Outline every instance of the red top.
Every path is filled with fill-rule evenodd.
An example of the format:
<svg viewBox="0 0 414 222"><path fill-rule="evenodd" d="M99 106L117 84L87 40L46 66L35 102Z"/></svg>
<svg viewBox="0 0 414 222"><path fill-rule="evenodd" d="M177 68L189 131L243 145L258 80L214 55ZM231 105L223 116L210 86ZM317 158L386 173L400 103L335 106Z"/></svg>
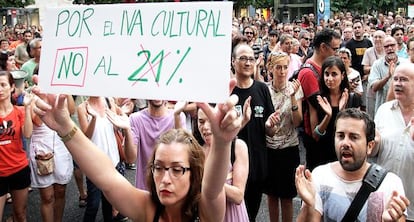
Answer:
<svg viewBox="0 0 414 222"><path fill-rule="evenodd" d="M25 115L24 110L17 108L19 107L14 106L13 111L3 118L0 117L0 177L6 177L11 175L21 170L28 165L28 161L25 150L24 150L22 141L23 137L22 132L22 127L24 123L24 119Z"/></svg>
<svg viewBox="0 0 414 222"><path fill-rule="evenodd" d="M300 81L301 85L304 95L304 102L307 103L308 99L312 96L316 94L319 94L319 87L318 78L319 74L314 74L314 72L309 68L304 68L299 72L298 79ZM304 121L304 125L305 131L308 135L312 135L312 130L310 124L310 118L309 113L304 113L303 115ZM307 60L307 63L309 63L319 72L317 73L321 73L321 67L311 60Z"/></svg>

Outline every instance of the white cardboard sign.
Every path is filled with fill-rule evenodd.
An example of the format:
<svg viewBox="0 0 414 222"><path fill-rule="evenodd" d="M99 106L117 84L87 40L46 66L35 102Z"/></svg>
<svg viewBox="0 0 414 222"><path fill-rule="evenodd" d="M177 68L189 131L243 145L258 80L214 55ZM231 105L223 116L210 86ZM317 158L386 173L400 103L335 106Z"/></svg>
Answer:
<svg viewBox="0 0 414 222"><path fill-rule="evenodd" d="M230 64L232 2L189 2L187 3L149 3L75 6L47 8L42 44L42 52L39 70L39 84L42 90L49 93L62 93L78 95L124 97L131 98L177 100L207 102L224 102L228 96L228 88Z"/></svg>

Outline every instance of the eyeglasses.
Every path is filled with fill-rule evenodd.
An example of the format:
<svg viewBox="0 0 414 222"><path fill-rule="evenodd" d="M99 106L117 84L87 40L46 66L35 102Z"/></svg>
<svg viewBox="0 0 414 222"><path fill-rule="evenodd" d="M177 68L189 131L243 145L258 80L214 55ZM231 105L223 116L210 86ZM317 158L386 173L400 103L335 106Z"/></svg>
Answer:
<svg viewBox="0 0 414 222"><path fill-rule="evenodd" d="M253 57L250 57L243 56L236 58L240 61L245 63L250 62L252 63L256 61L257 60Z"/></svg>
<svg viewBox="0 0 414 222"><path fill-rule="evenodd" d="M301 31L299 30L294 30L294 32L298 33L299 32Z"/></svg>
<svg viewBox="0 0 414 222"><path fill-rule="evenodd" d="M274 66L276 70L280 70L279 71L283 69L284 70L288 70L288 65L276 65Z"/></svg>
<svg viewBox="0 0 414 222"><path fill-rule="evenodd" d="M254 35L253 34L255 33L251 32L245 32L243 33L247 35L248 34Z"/></svg>
<svg viewBox="0 0 414 222"><path fill-rule="evenodd" d="M162 177L164 176L166 171L168 171L170 176L175 179L178 179L188 171L190 170L190 167L175 166L171 167L165 167L158 165L155 164L151 166L151 171L155 177Z"/></svg>
<svg viewBox="0 0 414 222"><path fill-rule="evenodd" d="M304 37L303 39L307 40L305 41L310 41L312 39L310 38Z"/></svg>

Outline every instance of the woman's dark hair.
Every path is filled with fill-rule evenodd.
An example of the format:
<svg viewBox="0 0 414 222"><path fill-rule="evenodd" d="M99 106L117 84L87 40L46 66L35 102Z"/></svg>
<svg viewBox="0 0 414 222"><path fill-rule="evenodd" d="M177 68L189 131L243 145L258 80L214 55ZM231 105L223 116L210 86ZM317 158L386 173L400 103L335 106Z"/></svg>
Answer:
<svg viewBox="0 0 414 222"><path fill-rule="evenodd" d="M202 148L193 135L185 130L181 129L171 129L161 135L159 139L154 146L154 150L151 156L147 165L147 173L146 178L147 186L151 194L151 198L154 203L159 207L163 209L163 206L160 201L157 194L156 187L153 174L151 168L154 163L156 153L160 145L161 144L165 144L180 143L186 145L189 158L190 176L190 187L187 195L184 202L182 210L182 214L187 218L193 218L197 214L198 206L199 201L201 196L201 188L204 169L205 156L204 152Z"/></svg>
<svg viewBox="0 0 414 222"><path fill-rule="evenodd" d="M7 76L9 85L14 88L15 84L15 82L12 75L9 71L3 70L1 71L0 72L0 76ZM16 102L14 98L13 99L13 94L15 90L13 89L11 93L10 99L12 104L16 104Z"/></svg>
<svg viewBox="0 0 414 222"><path fill-rule="evenodd" d="M349 83L346 72L346 69L342 59L337 56L331 56L324 60L321 70L321 75L319 79L319 83L320 93L322 97L326 97L330 103L330 93L329 89L326 85L325 81L324 80L324 74L326 69L329 68L336 66L340 71L344 78L342 80L340 85L340 89L341 93L346 89L350 90L349 89Z"/></svg>

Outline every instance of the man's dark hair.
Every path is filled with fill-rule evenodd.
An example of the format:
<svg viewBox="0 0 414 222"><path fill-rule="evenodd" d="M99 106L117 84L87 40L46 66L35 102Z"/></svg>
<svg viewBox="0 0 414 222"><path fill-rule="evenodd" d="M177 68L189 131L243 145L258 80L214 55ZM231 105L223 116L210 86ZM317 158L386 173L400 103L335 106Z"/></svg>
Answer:
<svg viewBox="0 0 414 222"><path fill-rule="evenodd" d="M391 32L391 36L394 36L397 31L401 30L403 34L404 32L404 28L402 27L397 26L393 28L392 28Z"/></svg>
<svg viewBox="0 0 414 222"><path fill-rule="evenodd" d="M2 42L6 42L9 43L8 39L4 38L1 38L0 41L0 45Z"/></svg>
<svg viewBox="0 0 414 222"><path fill-rule="evenodd" d="M23 37L26 33L30 33L32 35L34 34L29 30L25 30L23 33Z"/></svg>
<svg viewBox="0 0 414 222"><path fill-rule="evenodd" d="M319 32L317 32L315 36L313 41L313 45L315 49L319 49L319 48L322 43L329 44L331 43L332 39L339 39L341 38L340 34L332 30L332 29L325 28Z"/></svg>
<svg viewBox="0 0 414 222"><path fill-rule="evenodd" d="M348 108L343 110L338 113L335 122L335 132L336 130L336 126L338 119L350 118L359 120L363 120L365 124L365 128L366 140L368 142L373 141L375 137L375 123L366 112L362 111L357 108Z"/></svg>

